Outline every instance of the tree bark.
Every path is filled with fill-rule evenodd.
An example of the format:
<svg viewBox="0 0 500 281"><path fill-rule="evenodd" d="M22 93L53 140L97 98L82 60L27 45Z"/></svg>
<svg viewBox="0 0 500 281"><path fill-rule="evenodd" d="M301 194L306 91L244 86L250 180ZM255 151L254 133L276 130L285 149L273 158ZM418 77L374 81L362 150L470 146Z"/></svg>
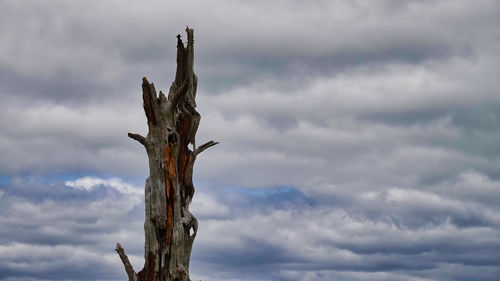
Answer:
<svg viewBox="0 0 500 281"><path fill-rule="evenodd" d="M197 86L197 78L193 70L194 49L193 29L187 28L187 46L184 46L179 34L177 37L177 67L175 79L171 86L167 97L160 91L158 96L154 86L144 76L142 86L143 96L143 104L149 130L146 137L136 134L128 133L129 137L137 141L145 147L149 160L150 173L145 185L145 264L143 269L137 273L133 269L124 250L118 242L116 249L124 265L130 281L175 281L189 281L189 264L192 245L197 233L198 225L197 219L189 212L189 206L194 194L194 188L192 179L193 167L197 155L207 148L218 143L211 141L196 148L195 137L200 120L200 115L195 109L196 105L195 101ZM193 151L187 145L192 144Z"/></svg>

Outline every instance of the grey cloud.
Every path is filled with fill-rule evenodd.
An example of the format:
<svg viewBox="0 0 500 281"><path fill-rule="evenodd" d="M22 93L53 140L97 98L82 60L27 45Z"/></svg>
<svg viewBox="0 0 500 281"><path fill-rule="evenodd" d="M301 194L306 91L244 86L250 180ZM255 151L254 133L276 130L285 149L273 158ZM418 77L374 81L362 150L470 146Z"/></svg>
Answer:
<svg viewBox="0 0 500 281"><path fill-rule="evenodd" d="M387 275L399 280L405 279L395 277L399 273L407 278L420 276L433 279L440 275L453 274L442 265L457 266L462 270L469 266L493 266L494 261L498 258L495 250L491 248L490 239L497 240L498 224L486 226L466 226L453 224L453 220L443 220L431 225L429 220L422 220L419 226L409 227L411 223L423 213L437 213L435 208L439 208L450 217L456 216L454 208L463 208L464 213L471 213L462 202L418 191L423 200L434 201L430 210L427 204L414 203L411 208L407 208L404 202L397 206L389 202L382 202L378 205L366 202L356 204L347 211L326 205L319 205L312 209L304 208L276 209L270 213L260 212L242 216L233 216L223 220L214 219L202 220L200 226L205 232L206 236L201 236L194 255L195 261L205 258L205 251L211 254L209 261L230 260L236 264L229 267L217 266L217 272L231 270L236 267L240 272L248 270L248 275L255 276L252 270L267 272L269 263L249 262L254 259L262 261L262 256L279 256L284 251L291 260L283 256L278 262L269 261L273 266L273 272L286 274L287 270L301 271L301 274L315 276L312 280L321 280L321 276L348 275L350 271L361 272L376 272L385 271ZM393 216L392 221L371 216L374 207L386 217ZM401 199L411 201L416 196L411 196L412 191L401 190ZM493 277L494 271L485 272L485 276ZM374 274L374 280L388 279ZM393 219L400 219L401 224L395 224ZM372 206L372 209L363 209L364 205ZM274 280L287 280L276 276ZM249 269L245 269L248 264L254 265ZM231 248L230 254L223 249ZM317 275L321 270L326 273ZM224 240L215 240L223 236Z"/></svg>
<svg viewBox="0 0 500 281"><path fill-rule="evenodd" d="M451 268L465 271L472 266L486 268L479 276L487 279L496 276L495 262L499 257L495 248L500 242L497 235L500 224L496 206L474 205L455 198L449 193L440 194L402 189L379 194L363 193L357 198L352 198L352 206L336 206L324 201L326 196L310 197L293 188L281 188L266 190L257 190L242 188L217 188L200 183L193 204L193 213L200 217L200 231L193 250L193 276L202 276L209 280L269 280L293 280L307 278L314 280L336 276L356 280L403 280L417 277L446 280L458 275ZM1 218L2 224L0 254L3 266L4 277L28 277L78 280L119 279L124 276L118 259L111 248L117 240L125 245L136 267L140 269L143 247L142 216L143 210L142 197L136 197L135 193L123 193L124 182L84 178L69 185L45 190L40 199L22 199L23 192L3 185L1 212L10 216ZM461 225L454 218L485 215L496 221L485 225ZM478 175L468 174L462 184L469 185L480 181ZM431 214L450 218L432 222L424 217ZM70 272L63 269L74 264L83 264L79 269ZM63 188L69 188L68 197L57 197ZM30 265L31 270L25 272L14 264ZM483 188L496 185L483 178ZM370 279L363 272L373 273ZM468 198L459 194L457 198ZM100 182L109 184L93 185ZM23 254L29 249L30 255Z"/></svg>
<svg viewBox="0 0 500 281"><path fill-rule="evenodd" d="M391 6L379 5L369 12L370 7L358 7L344 3L320 5L324 12L314 4L305 6L307 13L299 13L304 5L299 3L282 2L275 4L249 6L225 3L227 8L206 7L203 14L187 16L187 21L193 21L199 31L199 52L197 56L199 65L200 83L207 90L258 81L268 77L290 80L289 76L299 80L303 76L333 75L332 68L339 72L352 66L367 65L372 63L403 62L415 63L460 55L464 50L473 49L470 42L462 40L463 36L474 36L484 40L488 37L474 32L477 28L487 26L488 22L481 20L494 3L488 3L475 9L467 9L463 4L440 7L442 14L434 12L428 4L419 4L415 10L410 3L396 13L391 11ZM104 91L113 96L134 85L130 82L142 76L157 73L171 73L173 69L164 72L165 65L173 65L174 52L168 52L168 47L174 44L174 36L169 40L167 34L174 34L179 31L173 27L182 27L178 22L183 13L167 16L161 14L162 10L180 10L166 3L156 2L145 5L118 6L115 2L99 3L99 9L92 9L92 13L80 12L93 5L69 4L62 2L53 2L50 6L32 3L22 8L7 0L4 4L5 19L25 15L25 21L9 20L13 23L3 32L7 50L2 59L4 67L23 74L23 83L33 88L44 83L48 89L43 92L45 98L53 96L60 102L70 102L81 99L80 90L101 100L107 98L99 96ZM65 96L60 93L50 93L51 88L67 82L57 80L58 73L70 73L73 83L64 88ZM247 24L251 18L260 18L258 22ZM147 10L150 16L146 18L140 15ZM465 27L459 32L448 32L460 27ZM223 68L233 69L232 73L224 72ZM472 22L472 26L464 25L465 20ZM324 34L318 38L307 34ZM428 17L426 21L419 21L422 16ZM280 17L272 14L281 10ZM313 20L319 24L305 24ZM28 95L32 91L18 91ZM46 82L38 77L49 78ZM236 12L227 12L232 7ZM188 8L195 4L184 4ZM9 9L18 13L8 13Z"/></svg>
<svg viewBox="0 0 500 281"><path fill-rule="evenodd" d="M2 245L2 251L6 254L22 254L26 257L31 256L28 260L19 259L15 257L10 257L10 261L3 259L1 270L0 278L13 277L19 277L23 278L30 277L37 277L42 279L57 280L66 280L70 278L74 280L88 280L88 278L112 278L117 276L117 272L116 268L110 268L110 262L103 263L102 259L103 255L80 248L68 246L59 246L53 247L16 244Z"/></svg>
<svg viewBox="0 0 500 281"><path fill-rule="evenodd" d="M105 105L98 109L94 107L76 108L48 103L31 105L16 101L13 105L0 113L2 117L0 122L4 129L1 136L2 144L0 148L3 156L0 161L2 168L0 173L4 175L30 173L36 174L74 172L83 170L106 174L122 170L124 174L131 171L144 177L147 168L141 165L142 169L135 168L133 163L144 163L143 151L138 148L125 134L130 131L142 133L143 128L142 123L146 121L139 108L134 112L120 113L127 109L120 106L111 108ZM133 165L125 172L123 167L131 164ZM114 162L121 157L122 161ZM108 159L115 159L109 163Z"/></svg>
<svg viewBox="0 0 500 281"><path fill-rule="evenodd" d="M199 76L198 106L202 117L197 144L213 139L222 142L199 157L194 172L197 190L192 209L200 218L200 231L193 255L193 276L198 280L447 280L496 279L497 273L499 219L498 104L498 3L494 1L473 2L407 1L358 2L346 1L301 1L251 2L234 1L169 3L159 1L137 4L53 1L49 3L2 1L0 5L0 51L0 176L13 179L34 177L53 180L67 174L123 177L142 184L147 174L147 158L142 148L125 136L127 132L145 133L146 123L141 107L140 78L145 75L160 89L167 90L174 76L175 36L188 24L196 29L196 71ZM1 278L74 279L65 268L84 260L81 279L119 279L124 276L118 260L103 253L119 238L130 252L134 263L142 262L142 204L134 201L127 210L122 209L128 197L106 184L84 191L63 185L21 181L0 187L1 247L23 250L16 261L31 262L25 250L33 245L51 265L49 269L24 273L6 257ZM82 260L67 258L70 251L84 251ZM104 255L106 264L99 267L92 259ZM17 218L25 216L41 221L24 223ZM99 268L94 275L82 274L91 267ZM278 268L272 274L266 262ZM228 245L236 250L229 252L222 249Z"/></svg>
<svg viewBox="0 0 500 281"><path fill-rule="evenodd" d="M269 6L229 4L238 13L225 13L210 6L200 18L189 16L197 26L197 63L200 79L200 111L222 113L229 128L241 125L230 121L239 119L242 113L258 122L251 140L268 133L267 126L280 130L302 130L301 120L325 126L334 121L344 122L343 118L358 118L360 127L378 121L391 125L395 123L428 123L452 113L454 122L466 115L449 109L449 105L462 100L461 105L475 99L476 91L481 90L480 96L484 103L491 103L492 84L488 82L498 71L495 65L486 63L491 55L489 29L483 35L474 31L495 21L486 16L495 4L490 2L469 10L464 3L444 4L429 2L409 2L396 7L383 4L374 7L340 2L334 5L326 3L307 5L283 2ZM152 76L158 88L167 89L173 69L174 43L162 34L179 32L171 26L161 27L177 19L156 15L163 6L155 4L146 22L150 24L146 30L140 12L148 7L127 6L115 10L111 4L100 5L100 10L93 14L75 13L75 9L85 10L88 5L75 7L59 1L55 6L69 13L57 13L49 7L34 4L23 11L40 10L31 21L47 26L40 35L29 28L29 22L16 22L12 29L30 32L20 41L11 40L8 46L18 56L32 56L38 48L52 55L23 60L16 66L6 54L3 62L6 73L3 99L19 111L6 118L6 126L23 111L24 97L13 101L8 95L26 95L51 103L48 110L67 104L79 111L82 106L93 107L98 102L103 113L110 109L114 117L112 122L92 120L94 126L105 125L120 137L127 131L144 130L144 123L126 126L120 116L133 112L129 122L142 121L138 80L143 75ZM113 165L100 157L87 157L101 153L103 157L115 157L115 153L106 150L108 145L125 142L109 135L90 134L85 139L63 136L59 132L44 140L48 145L35 146L37 152L62 150L65 159L44 164L46 171L56 171L70 167L94 172L102 169L123 174L136 171L142 155L130 145L116 152L121 167L110 169ZM38 154L24 148L30 156L18 155L9 156L9 172L25 173L49 157L43 154L29 166L17 160ZM14 139L19 129L13 126L3 137L6 143L19 143L26 148L36 136L30 135L29 139ZM368 144L352 142L335 151L328 145L317 151L330 151L343 156ZM201 138L225 137L222 133L210 134L203 127L213 120L204 118L200 134ZM480 70L470 73L468 66L475 70L485 66L489 71L478 88L472 86L483 74ZM76 155L68 144L82 142L84 153ZM461 150L483 148L487 154L494 146L472 145L468 147L457 146ZM79 123L72 128L60 127L67 134L78 135ZM242 21L259 16L263 20L249 26ZM279 20L270 16L272 12L279 10L287 6ZM334 34L317 40L313 37L307 38L306 34ZM264 145L272 148L275 155L278 144L270 139ZM207 96L212 86L219 88L217 96ZM432 182L440 176L424 176L422 182ZM494 177L494 172L484 167L474 167ZM302 24L315 17L318 26ZM425 16L429 18L416 26L413 21ZM466 94L458 100L453 93L458 90ZM49 121L41 123L27 120L43 129ZM460 19L469 19L473 26L464 26ZM6 8L16 9L14 2L5 2ZM318 143L318 139L313 137L305 142ZM333 16L318 9L318 5L325 11L334 11ZM22 44L28 39L41 43ZM475 42L463 40L464 36L474 38ZM311 13L297 13L297 7ZM452 32L459 27L464 27L461 33ZM230 28L223 22L234 20ZM81 164L68 164L78 158ZM12 31L6 31L6 37L11 38ZM277 154L291 154L290 149ZM473 116L476 109L472 108L469 113ZM28 47L16 48L17 43ZM224 140L225 144L232 146L232 142ZM364 21L354 21L364 16Z"/></svg>

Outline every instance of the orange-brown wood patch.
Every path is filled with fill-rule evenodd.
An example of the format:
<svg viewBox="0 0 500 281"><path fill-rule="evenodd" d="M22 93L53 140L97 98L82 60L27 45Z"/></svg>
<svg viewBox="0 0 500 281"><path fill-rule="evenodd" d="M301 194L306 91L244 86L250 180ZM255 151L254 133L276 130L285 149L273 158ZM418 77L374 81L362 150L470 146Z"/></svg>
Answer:
<svg viewBox="0 0 500 281"><path fill-rule="evenodd" d="M165 187L167 208L166 213L167 211L166 232L166 243L170 243L172 238L173 230L173 213L174 209L175 189L175 159L173 155L171 155L171 147L167 144L165 144L165 160L166 170Z"/></svg>

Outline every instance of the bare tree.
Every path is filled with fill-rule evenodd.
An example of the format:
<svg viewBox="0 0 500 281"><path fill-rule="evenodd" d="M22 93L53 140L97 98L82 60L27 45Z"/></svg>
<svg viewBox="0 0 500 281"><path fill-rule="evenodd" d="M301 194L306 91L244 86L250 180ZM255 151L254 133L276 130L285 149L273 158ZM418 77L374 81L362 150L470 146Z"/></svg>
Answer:
<svg viewBox="0 0 500 281"><path fill-rule="evenodd" d="M143 78L142 88L143 105L149 130L146 137L136 134L128 133L129 137L139 142L145 147L149 160L150 173L145 185L145 266L139 273L135 272L122 246L117 242L116 249L124 265L130 281L175 281L189 281L189 265L192 246L197 233L198 222L188 209L194 194L194 188L192 178L194 163L197 155L218 142L210 141L197 147L195 143L195 137L200 120L200 115L195 109L196 105L195 101L197 86L197 76L193 73L194 45L193 34L195 30L187 28L187 44L185 48L180 35L177 35L177 67L175 79L171 86L167 97L160 91L158 97L153 83L149 83L147 79ZM187 146L192 145L192 150Z"/></svg>

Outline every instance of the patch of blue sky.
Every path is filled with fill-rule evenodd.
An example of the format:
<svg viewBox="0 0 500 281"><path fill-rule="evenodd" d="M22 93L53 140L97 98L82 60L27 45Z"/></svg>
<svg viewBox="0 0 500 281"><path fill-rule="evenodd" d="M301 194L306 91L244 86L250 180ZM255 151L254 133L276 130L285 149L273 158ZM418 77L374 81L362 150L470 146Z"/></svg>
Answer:
<svg viewBox="0 0 500 281"><path fill-rule="evenodd" d="M9 176L0 176L0 186L3 185L10 184L11 181L11 177Z"/></svg>

